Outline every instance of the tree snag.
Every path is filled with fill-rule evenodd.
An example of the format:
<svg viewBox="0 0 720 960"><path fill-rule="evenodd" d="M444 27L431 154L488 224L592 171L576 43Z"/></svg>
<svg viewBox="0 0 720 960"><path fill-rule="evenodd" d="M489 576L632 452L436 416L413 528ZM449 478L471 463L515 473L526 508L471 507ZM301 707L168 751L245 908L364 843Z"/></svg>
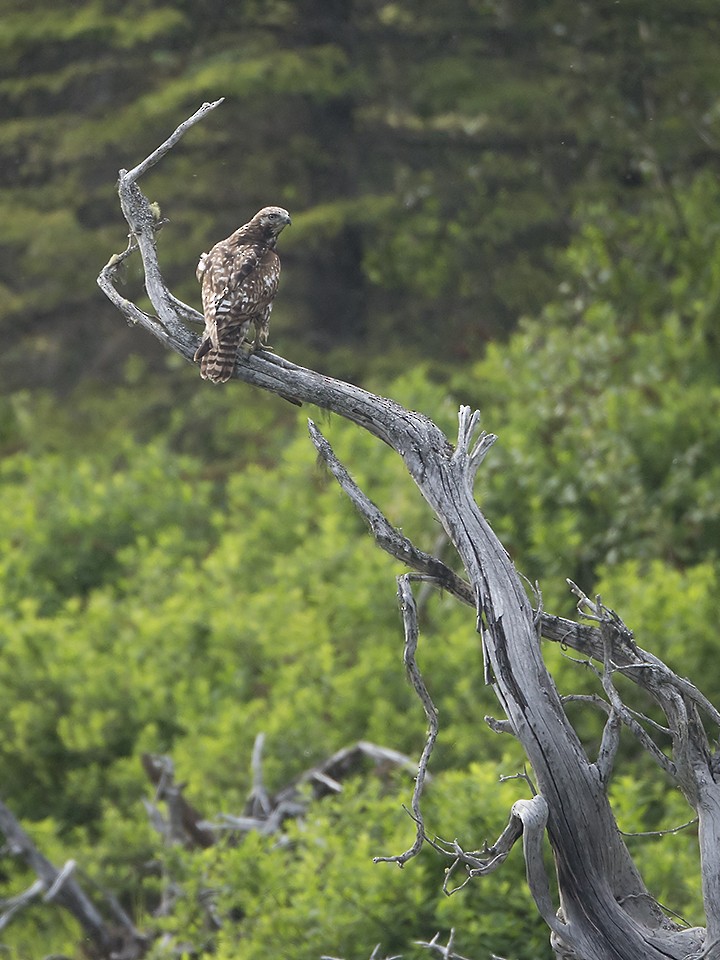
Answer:
<svg viewBox="0 0 720 960"><path fill-rule="evenodd" d="M296 402L312 403L352 421L394 449L451 540L463 564L467 579L460 578L439 560L419 550L389 524L377 507L359 490L315 426L310 423L311 437L338 481L366 519L380 546L475 609L489 682L506 717L490 722L493 728L514 734L526 752L537 790L533 799L515 802L507 826L493 847L471 852L435 842L425 834L418 802L431 742L424 753L413 808L418 840L407 853L393 859L402 864L427 841L470 878L497 870L516 841L522 838L528 883L538 909L549 928L556 957L571 960L720 960L720 789L717 752L705 729L720 726L720 714L689 681L679 678L655 656L639 648L617 614L578 591L580 612L595 625L587 626L533 610L518 572L473 498L474 476L495 438L479 432L479 412L460 407L457 436L452 443L427 416L405 409L394 401L296 365L275 354L263 352L237 360L234 377ZM647 890L616 825L606 792L622 724L676 782L697 813L707 928L683 928L667 917ZM138 323L168 347L191 361L199 340L186 324L203 322L199 313L173 296L162 278L156 250L157 219L136 181L177 143L185 131L223 101L205 104L134 170L120 170L119 194L130 237L127 249L111 258L98 277L99 286L130 323ZM574 648L599 663L607 720L599 757L591 760L564 712L563 701L542 659L540 637ZM623 704L612 681L618 670L649 694L665 713L668 753L658 747L639 718ZM118 265L137 249L142 259L147 292L158 316L149 316L119 294L114 282ZM417 632L409 578L400 578L406 637L406 663L412 676ZM553 853L559 903L553 903L553 889L540 852L546 835Z"/></svg>

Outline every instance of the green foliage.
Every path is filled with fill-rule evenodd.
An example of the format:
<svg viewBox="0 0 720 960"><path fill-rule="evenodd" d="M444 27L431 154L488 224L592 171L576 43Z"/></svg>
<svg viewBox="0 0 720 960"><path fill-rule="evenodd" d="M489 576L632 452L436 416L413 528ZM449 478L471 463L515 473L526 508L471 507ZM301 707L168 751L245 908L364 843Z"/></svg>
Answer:
<svg viewBox="0 0 720 960"><path fill-rule="evenodd" d="M524 881L524 867L519 851L499 884L489 879L449 899L441 893L443 864L426 859L401 872L392 864L373 864L372 857L402 851L412 838L414 827L400 807L401 796L411 787L407 777L401 791L392 783L350 781L341 795L314 805L307 818L289 825L283 842L253 834L236 844L188 856L169 851L165 866L180 883L185 896L160 928L171 937L160 942L149 955L154 960L170 958L179 944L189 944L225 960L244 960L270 954L297 960L328 953L351 960L367 960L368 946L380 941L384 950L417 960L424 954L413 942L455 925L462 931L457 946L472 945L472 950L513 950L520 960L549 956L546 931L538 920L528 922L533 906ZM465 837L469 848L502 829L509 805L522 793L517 783L497 789L497 772L473 766L468 772L438 776L428 792L429 815L437 825ZM518 923L524 928L524 945L518 948L516 932ZM222 925L218 931L210 921L210 912ZM242 921L242 936L238 939L235 923Z"/></svg>
<svg viewBox="0 0 720 960"><path fill-rule="evenodd" d="M507 346L493 345L471 372L461 371L454 379L453 390L482 408L485 425L502 437L480 476L482 502L500 537L531 578L541 578L549 606L560 608L566 576L590 587L599 563L658 558L681 567L715 555L720 529L716 490L720 459L718 359L714 317L720 286L718 235L710 212L720 195L715 179L702 175L687 189L645 208L642 215L623 214L596 206L584 212L586 225L565 259L567 277L557 298L537 319L527 321ZM682 247L683 257L667 257L670 236Z"/></svg>
<svg viewBox="0 0 720 960"><path fill-rule="evenodd" d="M168 416L164 381L147 407L133 399L144 370L130 366L127 385L99 400L80 394L67 409L26 393L9 402L1 475L6 507L1 590L7 599L0 626L2 684L11 696L3 720L0 768L6 799L57 863L72 852L90 876L119 893L145 927L168 934L152 948L158 960L178 946L227 958L277 952L279 943L303 945L298 950L363 958L375 942L414 959L414 940L456 926L466 953L499 952L529 959L547 954L547 935L527 900L519 855L498 874L447 899L440 894L442 864L429 852L401 873L370 863L373 854L405 848L413 829L401 809L411 784L356 782L341 797L315 805L282 844L255 836L201 853L162 849L139 803L148 790L137 758L142 751L170 752L192 801L204 812L241 811L249 786L250 749L256 732L266 733L265 778L272 790L342 745L364 737L416 754L422 741L422 714L401 674L399 622L391 584L399 565L376 549L358 517L316 463L302 426L305 415L244 388L187 393L191 371L177 371L172 395L182 401ZM633 452L641 442L646 460L664 456L636 426L632 404L644 396L622 353L600 349L599 316L616 323L612 308L595 303L572 339L566 336L566 300L547 311L542 341L531 325L504 349L493 350L463 388L493 396L486 419L502 435L500 450L529 450L523 472L505 467L501 488L495 449L483 470L480 491L492 520L526 516L535 534L531 549L521 543L520 566L606 565L598 588L635 629L638 639L700 679L714 656L716 573L713 557L685 571L639 557L614 566L604 548L607 490L598 492L596 514L567 511L567 530L585 529L561 543L552 534L555 502L519 493L508 481L541 489L542 472L557 429L567 430L552 467L577 477L585 453L583 420L598 406L627 410L613 421L615 439ZM442 716L442 732L426 809L430 830L473 846L499 833L519 782L497 790L496 775L521 769L522 755L483 728L482 717L495 708L483 684L481 651L466 612L447 597L435 597L424 607L420 659ZM346 423L321 416L320 424L358 481L418 544L431 549L438 530L395 456L386 447ZM654 369L664 369L664 406L652 406L659 440L676 428L672 413L698 418L692 445L706 428L701 357L662 324L633 336L647 354L654 336ZM701 905L692 832L663 840L631 841L654 893L695 921ZM688 817L644 759L633 778L618 777L612 797L624 829L667 828ZM386 390L408 406L426 410L452 435L457 402L424 371L415 368ZM76 935L65 917L43 913L40 927L30 926L36 910L11 932L18 955L69 946ZM627 504L638 504L665 479L660 470L629 474ZM169 876L180 884L181 898L162 920L151 913ZM628 509L626 551L642 548L643 516ZM557 391L566 399L534 453L535 432L559 401ZM590 435L603 441L604 467L612 472L611 439L596 423ZM578 344L595 360L592 403ZM697 476L684 469L672 487L678 499ZM591 750L597 743L597 725L578 724ZM586 682L565 668L560 681L575 690ZM209 902L224 922L219 931L208 917ZM682 889L677 884L671 862L684 864ZM148 865L161 858L164 881ZM17 889L23 874L12 874L9 889ZM678 439L673 454L686 462ZM98 429L92 410L110 428Z"/></svg>
<svg viewBox="0 0 720 960"><path fill-rule="evenodd" d="M134 420L129 389L98 405L106 417L114 405L126 418L101 436L89 431L94 450L64 449L63 438L75 429L62 410L26 395L15 398L12 446L25 445L2 462L5 548L0 585L7 602L0 617L0 681L11 697L1 723L0 773L6 801L32 824L48 824L38 837L50 855L71 849L87 873L141 911L153 909L159 882L146 866L159 852L139 801L148 792L138 759L141 752L171 752L191 799L207 812L241 809L249 787L250 750L256 732L266 733L265 777L271 789L284 784L306 767L356 738L372 739L417 754L422 741L422 713L401 673L400 630L392 584L399 565L379 551L329 477L319 470L303 429L283 450L279 467L248 464L240 471L219 464L211 476L196 456L132 437L147 428ZM477 754L476 731L492 701L483 690L480 648L466 617L449 598L435 598L425 610L429 640L421 655L444 717L445 733L436 768L469 761ZM344 423L323 424L340 455L358 464L357 477L419 541L429 547L437 534L412 484L387 448ZM404 877L390 870L376 888L377 871L368 861L353 903L369 902L316 926L313 942L327 946L329 931L364 950L362 931L387 940L392 913L380 924L373 902L395 903ZM298 866L299 881L284 892L267 889L278 867L270 853L252 934L259 944L275 936L259 912L265 895L282 898L290 932L311 921L306 905L323 887L306 883L327 822L320 820ZM265 400L245 390L245 422L233 436L233 411L222 410L228 433L218 434L219 456L245 433L251 455L268 422ZM455 414L443 391L416 371L397 383L396 394L409 404L433 408L449 427ZM423 867L406 894L406 919L393 935L401 943L417 936L423 898L438 899L438 875L425 885ZM373 794L356 803L382 819L390 809L400 826L387 842L404 844L409 825L395 790L374 813ZM366 854L370 840L347 842L357 825L350 816L338 838L336 868ZM67 942L67 921L62 918L36 941L20 926L14 945ZM187 854L187 911L198 912L192 878L205 862ZM188 938L194 928L180 908L166 924ZM186 444L186 432L171 418L171 436ZM198 920L198 945L207 932Z"/></svg>
<svg viewBox="0 0 720 960"><path fill-rule="evenodd" d="M19 455L4 464L2 481L9 495L2 514L2 575L7 586L4 596L10 614L25 600L31 595L41 613L54 612L67 597L83 597L93 588L116 574L118 553L127 544L141 536L152 539L153 530L182 524L184 542L189 549L208 507L208 486L201 483L184 481L183 474L189 462L169 456L162 447L145 446L139 450L130 446L124 453L131 460L130 469L119 471L116 464L124 457L118 450L118 459L100 467L90 459L78 460L70 477L64 458L50 456L41 461ZM167 484L173 484L174 499L167 498Z"/></svg>
<svg viewBox="0 0 720 960"><path fill-rule="evenodd" d="M660 656L678 674L686 676L704 692L712 702L720 702L720 681L713 669L717 639L715 624L720 571L714 558L681 570L657 560L647 564L632 560L602 571L597 587L598 592L612 602L631 626L638 644Z"/></svg>

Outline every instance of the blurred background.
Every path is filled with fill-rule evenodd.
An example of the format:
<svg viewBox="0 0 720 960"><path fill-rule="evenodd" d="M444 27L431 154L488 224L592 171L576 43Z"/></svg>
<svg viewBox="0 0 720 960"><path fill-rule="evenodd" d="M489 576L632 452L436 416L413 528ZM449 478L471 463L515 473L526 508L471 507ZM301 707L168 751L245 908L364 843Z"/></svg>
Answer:
<svg viewBox="0 0 720 960"><path fill-rule="evenodd" d="M0 315L6 340L0 375L8 388L43 385L66 391L84 379L117 379L130 352L163 363L155 346L123 328L95 288L94 279L109 254L125 245L114 186L119 168L136 164L205 100L227 97L225 105L190 133L143 185L171 222L160 244L165 271L177 294L198 303L194 267L200 252L247 220L263 203L280 203L292 211L295 228L282 238L285 274L275 327L286 352L325 356L335 350L351 355L358 375L380 358L398 367L423 359L453 365L479 358L488 339L505 338L523 314L536 313L554 293L563 274L557 256L578 228L578 204L590 202L639 211L650 197L668 196L671 183L716 165L718 63L710 4L460 2L390 3L339 0L131 2L59 2L29 5L3 0L0 215L3 222Z"/></svg>
<svg viewBox="0 0 720 960"><path fill-rule="evenodd" d="M161 265L174 294L198 308L197 257L266 204L282 204L294 219L279 241L283 270L270 341L287 358L389 395L430 415L452 436L459 402L480 407L485 428L500 436L478 479L478 501L521 570L542 587L546 610L572 614L565 576L618 609L639 640L717 699L720 484L720 224L720 23L711 0L434 0L41 0L0 0L0 588L0 795L57 865L74 856L90 888L112 891L152 940L150 957L368 957L376 943L409 959L426 954L414 940L457 927L456 949L476 960L495 952L519 960L548 958L547 936L524 889L522 861L448 900L440 893L443 865L429 852L400 875L370 861L407 845L409 778L360 777L339 797L318 802L285 846L259 836L202 851L173 847L152 829L141 800L153 795L138 758L144 751L171 754L191 800L206 816L241 811L251 784L250 757L255 734L264 732L267 788L276 790L336 749L362 737L416 755L425 722L403 678L394 578L402 569L375 548L358 517L315 463L302 412L237 382L218 388L120 317L96 288L95 276L128 241L116 194L117 173L143 159L205 101L227 98L143 179L141 187L168 220L158 237ZM433 831L479 846L500 831L522 782L496 787L497 775L522 768L518 749L485 729L482 718L497 709L484 683L473 618L445 596L423 605L424 662L444 718L430 803ZM356 430L321 415L321 425L366 493L423 549L434 550L440 529L390 453ZM654 895L694 923L704 920L693 831L662 839L629 841ZM657 830L691 819L683 800L628 741L613 791L623 830ZM0 935L10 957L82 956L81 931L59 908L37 903L20 912ZM546 654L562 689L589 692L595 680L552 649ZM33 881L16 858L0 860L0 896L9 897ZM601 720L569 706L590 754L597 748ZM143 302L140 266L130 259L122 292Z"/></svg>

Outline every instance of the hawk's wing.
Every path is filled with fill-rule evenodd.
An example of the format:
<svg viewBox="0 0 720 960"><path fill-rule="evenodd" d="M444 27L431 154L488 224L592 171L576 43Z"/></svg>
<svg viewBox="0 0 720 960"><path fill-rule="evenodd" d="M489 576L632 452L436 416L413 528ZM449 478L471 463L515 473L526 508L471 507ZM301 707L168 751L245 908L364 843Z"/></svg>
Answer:
<svg viewBox="0 0 720 960"><path fill-rule="evenodd" d="M259 245L247 245L238 248L228 256L228 262L218 276L223 275L224 285L216 284L213 298L214 312L217 319L227 313L245 315L254 313L259 304L256 290L257 284L245 282L258 270L263 256L268 249Z"/></svg>
<svg viewBox="0 0 720 960"><path fill-rule="evenodd" d="M248 244L240 247L228 245L223 242L216 245L198 265L198 273L202 267L203 303L206 318L212 318L219 331L228 323L232 324L262 311L275 294L280 274L280 261L277 255L260 244Z"/></svg>
<svg viewBox="0 0 720 960"><path fill-rule="evenodd" d="M201 278L205 328L203 341L196 354L196 359L203 358L212 348L217 352L222 345L241 342L251 322L255 322L257 328L267 340L267 328L272 300L277 290L280 272L280 260L276 253L263 244L238 244L230 238L215 245L208 254L201 256L196 275Z"/></svg>

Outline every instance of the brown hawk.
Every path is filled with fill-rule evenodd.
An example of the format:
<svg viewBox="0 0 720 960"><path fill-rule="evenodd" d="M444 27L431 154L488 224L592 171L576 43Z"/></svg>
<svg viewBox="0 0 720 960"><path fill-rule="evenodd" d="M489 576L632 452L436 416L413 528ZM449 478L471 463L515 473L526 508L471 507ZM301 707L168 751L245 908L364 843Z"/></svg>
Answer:
<svg viewBox="0 0 720 960"><path fill-rule="evenodd" d="M201 363L201 376L216 383L228 381L233 373L238 352L252 323L256 329L252 351L257 351L267 344L270 313L279 282L280 260L275 250L277 239L284 227L292 222L290 216L282 207L270 206L262 209L248 222L199 258L196 275L202 286L202 297L205 326L203 339L194 356Z"/></svg>

